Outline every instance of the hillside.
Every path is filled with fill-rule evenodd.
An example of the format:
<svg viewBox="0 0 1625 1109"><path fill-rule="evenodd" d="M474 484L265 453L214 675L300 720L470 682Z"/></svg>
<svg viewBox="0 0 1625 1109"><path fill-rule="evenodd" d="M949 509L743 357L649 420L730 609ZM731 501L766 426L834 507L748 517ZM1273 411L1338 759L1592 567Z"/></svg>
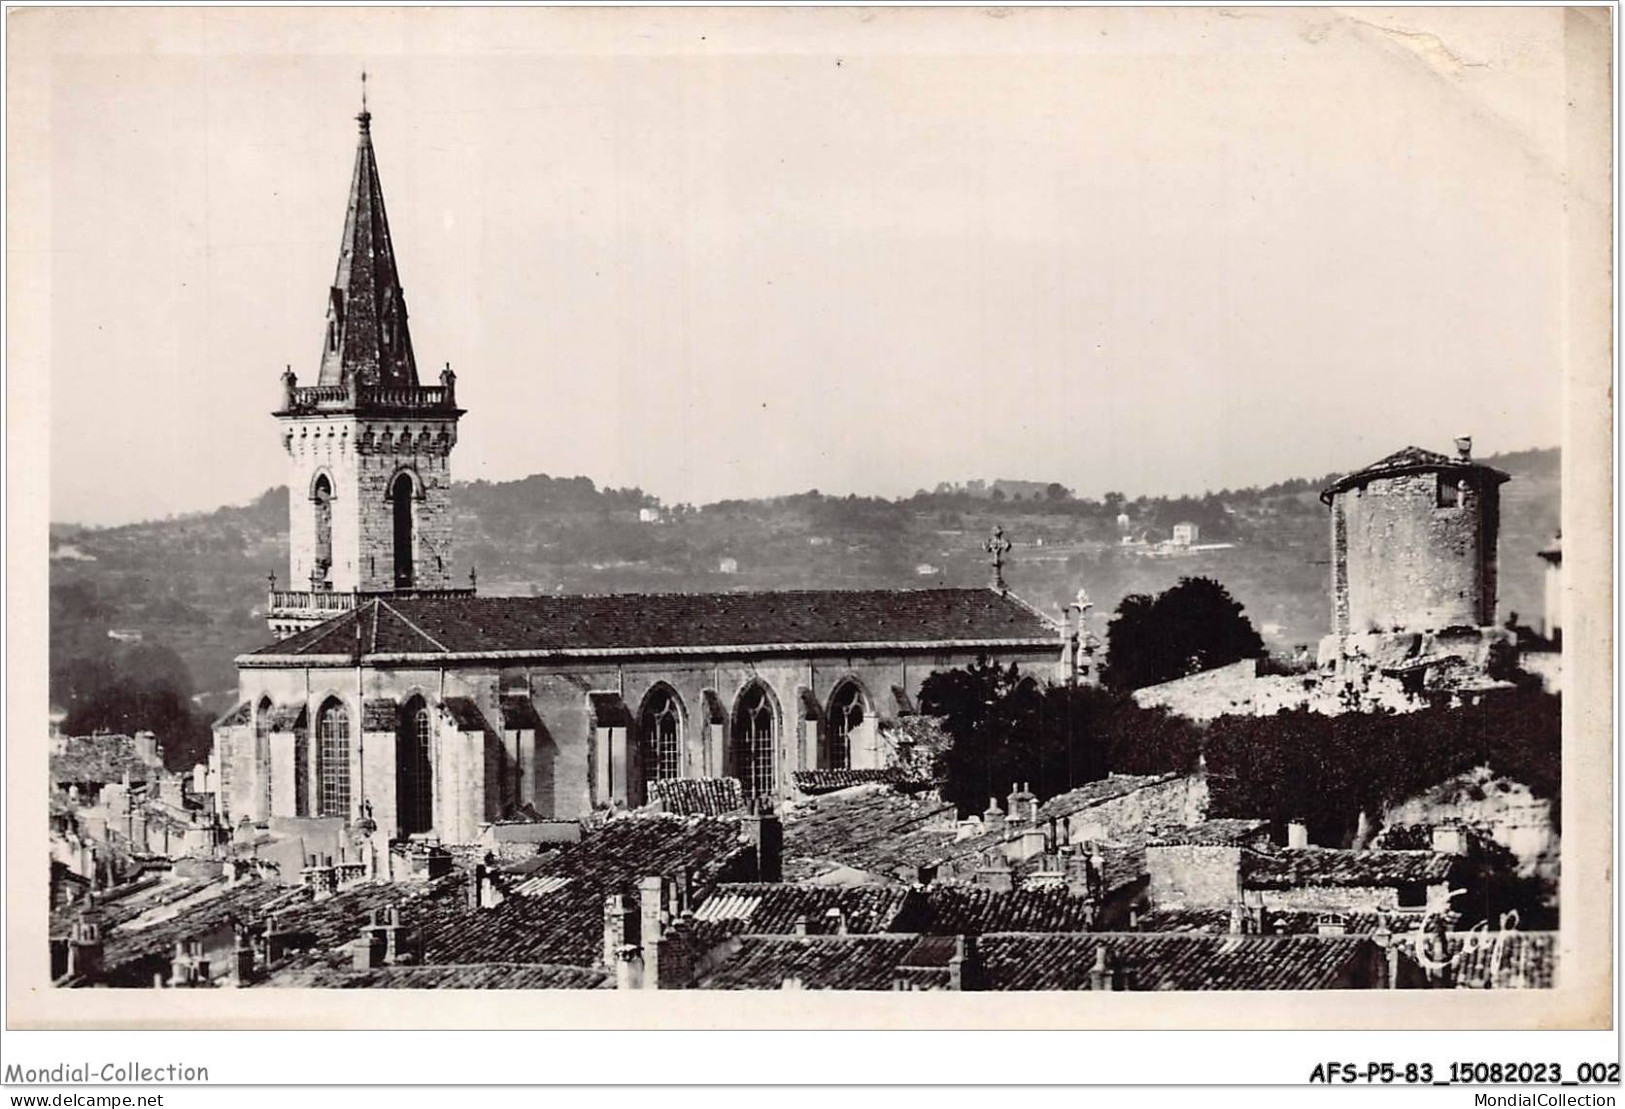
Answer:
<svg viewBox="0 0 1625 1109"><path fill-rule="evenodd" d="M459 484L454 491L460 576L476 566L481 593L677 591L798 588L973 586L988 582L988 556L980 546L995 523L1016 543L1005 574L1015 592L1050 613L1086 587L1095 605L1097 634L1124 594L1165 590L1182 576L1207 575L1226 584L1276 652L1315 642L1327 630L1328 526L1316 492L1328 479L1296 479L1265 488L1225 490L1199 498L1077 499L1059 485L1005 479L948 486L896 500L805 493L771 499L668 507L638 490L599 489L589 479L534 476L516 482ZM286 489L277 488L246 504L188 517L109 528L52 527L51 619L52 701L68 709L111 673L163 670L204 708L223 707L235 683L232 657L267 640L261 614L268 573L287 574ZM1502 491L1501 612L1536 618L1541 610L1540 551L1559 523L1559 451L1547 448L1484 459L1514 475ZM1181 521L1199 525L1198 549L1175 553L1158 546Z"/></svg>

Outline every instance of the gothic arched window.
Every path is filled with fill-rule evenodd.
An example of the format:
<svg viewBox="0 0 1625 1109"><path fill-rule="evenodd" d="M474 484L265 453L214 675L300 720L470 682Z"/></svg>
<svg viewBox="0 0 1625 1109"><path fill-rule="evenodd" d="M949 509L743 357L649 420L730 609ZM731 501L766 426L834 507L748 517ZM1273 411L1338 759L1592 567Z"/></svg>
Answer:
<svg viewBox="0 0 1625 1109"><path fill-rule="evenodd" d="M831 700L827 721L827 745L822 767L830 769L848 769L851 765L851 741L853 733L862 726L865 718L864 697L856 681L846 681L839 686Z"/></svg>
<svg viewBox="0 0 1625 1109"><path fill-rule="evenodd" d="M350 734L348 714L342 703L334 699L325 703L318 715L317 739L318 816L348 818L350 814Z"/></svg>
<svg viewBox="0 0 1625 1109"><path fill-rule="evenodd" d="M644 782L681 778L683 734L681 710L675 693L667 686L657 685L646 697L640 720L641 750Z"/></svg>
<svg viewBox="0 0 1625 1109"><path fill-rule="evenodd" d="M271 760L270 737L273 723L274 705L268 696L261 700L255 714L255 770L262 807L260 816L269 818L272 787L271 780ZM225 785L225 769L222 765L222 789Z"/></svg>
<svg viewBox="0 0 1625 1109"><path fill-rule="evenodd" d="M411 476L403 471L393 481L390 494L393 504L394 577L396 588L411 588L414 578L413 537L413 500L414 488Z"/></svg>
<svg viewBox="0 0 1625 1109"><path fill-rule="evenodd" d="M775 786L776 714L774 704L765 686L758 682L750 685L741 693L735 709L732 732L733 768L747 798L773 794Z"/></svg>
<svg viewBox="0 0 1625 1109"><path fill-rule="evenodd" d="M429 831L433 828L433 783L431 750L432 738L432 723L430 711L422 697L414 697L402 708L397 734L397 807L400 830L404 836Z"/></svg>

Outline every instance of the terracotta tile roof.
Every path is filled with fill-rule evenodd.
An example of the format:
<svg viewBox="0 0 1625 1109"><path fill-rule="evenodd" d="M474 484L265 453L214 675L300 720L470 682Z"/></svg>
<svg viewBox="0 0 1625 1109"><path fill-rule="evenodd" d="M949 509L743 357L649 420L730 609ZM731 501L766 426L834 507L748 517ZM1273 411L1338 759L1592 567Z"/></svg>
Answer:
<svg viewBox="0 0 1625 1109"><path fill-rule="evenodd" d="M741 811L745 806L742 785L737 778L678 778L653 781L649 783L653 801L659 803L665 812L680 815L697 815L718 816Z"/></svg>
<svg viewBox="0 0 1625 1109"><path fill-rule="evenodd" d="M790 884L720 884L694 912L698 922L737 921L740 931L755 934L794 934L799 918L807 918L809 933L821 934L833 931L832 911L840 912L847 931L854 933L871 933L891 931L910 895L903 887L837 887Z"/></svg>
<svg viewBox="0 0 1625 1109"><path fill-rule="evenodd" d="M820 936L745 936L739 939L737 949L697 982L701 989L774 990L782 988L786 979L797 978L805 990L891 990L899 968L917 941L916 935L874 935Z"/></svg>
<svg viewBox="0 0 1625 1109"><path fill-rule="evenodd" d="M363 970L324 968L313 975L308 985L318 988L495 989L597 989L614 988L613 976L603 968L561 965L510 963L404 965Z"/></svg>
<svg viewBox="0 0 1625 1109"><path fill-rule="evenodd" d="M1408 446L1339 479L1322 491L1321 500L1329 504L1333 495L1346 489L1364 485L1371 480L1420 472L1477 472L1498 485L1510 479L1510 475L1481 463L1454 458L1413 446Z"/></svg>
<svg viewBox="0 0 1625 1109"><path fill-rule="evenodd" d="M1111 959L1130 976L1129 988L1139 990L1295 990L1331 988L1351 974L1357 981L1379 953L1370 941L1356 936L1214 936L1190 934L1108 933L1074 934L1069 933L984 935L978 945L986 988L996 990L1088 990L1090 969L1095 965L1097 949L1104 944Z"/></svg>
<svg viewBox="0 0 1625 1109"><path fill-rule="evenodd" d="M540 896L511 895L493 908L474 909L467 906L466 876L461 876L443 896L402 903L402 923L422 929L426 964L543 963L591 967L602 960L604 926L604 890L595 883L575 880Z"/></svg>
<svg viewBox="0 0 1625 1109"><path fill-rule="evenodd" d="M1056 632L1042 616L1014 599L983 588L903 590L746 592L713 594L635 594L592 596L375 598L327 622L244 656L455 654L509 653L544 656L581 652L638 654L651 651L779 648L794 649L812 645L894 644L905 647L932 644L1007 644L1049 648Z"/></svg>
<svg viewBox="0 0 1625 1109"><path fill-rule="evenodd" d="M1231 818L1215 818L1190 827L1172 826L1155 829L1147 839L1147 846L1237 846L1254 842L1270 827L1267 820Z"/></svg>
<svg viewBox="0 0 1625 1109"><path fill-rule="evenodd" d="M599 828L587 830L579 842L568 844L508 868L512 875L570 877L596 884L608 892L634 886L639 878L660 874L676 877L691 872L702 887L732 877L734 872L754 868L754 848L742 839L739 821L709 817L637 813L610 819Z"/></svg>
<svg viewBox="0 0 1625 1109"><path fill-rule="evenodd" d="M125 735L104 734L64 738L61 752L52 752L49 759L51 780L58 784L81 783L105 784L122 781L126 769L135 781L151 780L162 771L161 765L146 762L138 752L133 739Z"/></svg>
<svg viewBox="0 0 1625 1109"><path fill-rule="evenodd" d="M785 814L785 855L787 876L810 877L838 866L912 881L916 867L977 850L996 841L991 836L956 842L956 807L930 796L912 797L885 786L870 785L819 796L796 805Z"/></svg>
<svg viewBox="0 0 1625 1109"><path fill-rule="evenodd" d="M819 769L793 772L792 778L796 789L806 795L819 795L862 785L875 783L902 786L912 784L925 789L929 783L911 783L905 770L896 767L880 769Z"/></svg>
<svg viewBox="0 0 1625 1109"><path fill-rule="evenodd" d="M178 902L214 886L225 887L225 878L219 875L196 879L179 878L166 873L159 875L148 875L119 887L97 893L95 906L102 918L104 934L124 923L155 909ZM68 936L75 919L86 906L82 900L53 911L49 922L50 935L54 938Z"/></svg>
<svg viewBox="0 0 1625 1109"><path fill-rule="evenodd" d="M936 885L917 895L922 902L917 924L907 930L919 930L938 935L979 935L991 932L1087 931L1092 924L1093 916L1088 900L1072 895L1065 887L1021 888L1010 891L996 891L980 887Z"/></svg>
<svg viewBox="0 0 1625 1109"><path fill-rule="evenodd" d="M1069 816L1100 804L1126 796L1143 788L1178 778L1177 774L1161 775L1111 775L1050 798L1038 807L1038 819L1040 823Z"/></svg>
<svg viewBox="0 0 1625 1109"><path fill-rule="evenodd" d="M1487 989L1552 988L1555 984L1558 938L1555 932L1508 932L1450 933L1446 938L1447 948L1452 964L1452 981L1456 988ZM1406 945L1400 950L1414 956L1414 949Z"/></svg>
<svg viewBox="0 0 1625 1109"><path fill-rule="evenodd" d="M1407 883L1434 883L1448 880L1458 860L1455 856L1431 851L1342 850L1329 848L1309 847L1279 849L1270 853L1250 852L1243 855L1242 878L1244 887L1254 889L1280 889L1304 886L1392 886Z"/></svg>
<svg viewBox="0 0 1625 1109"><path fill-rule="evenodd" d="M238 885L204 890L197 899L180 903L173 915L148 921L144 914L108 932L104 950L104 965L108 976L117 979L135 979L134 984L150 985L150 971L143 965L147 960L166 959L173 954L177 942L198 937L223 925L249 926L269 909L283 903L300 900L307 896L301 888L251 880Z"/></svg>
<svg viewBox="0 0 1625 1109"><path fill-rule="evenodd" d="M1334 914L1306 911L1266 910L1263 915L1264 934L1271 935L1316 934L1324 917L1332 916L1341 921L1347 935L1369 935L1377 930L1379 922L1384 923L1390 933L1408 933L1419 929L1426 919L1423 914L1398 912L1383 914L1372 912L1345 912ZM1206 909L1152 909L1139 915L1138 930L1142 932L1196 932L1212 934L1229 934L1230 915L1228 908Z"/></svg>

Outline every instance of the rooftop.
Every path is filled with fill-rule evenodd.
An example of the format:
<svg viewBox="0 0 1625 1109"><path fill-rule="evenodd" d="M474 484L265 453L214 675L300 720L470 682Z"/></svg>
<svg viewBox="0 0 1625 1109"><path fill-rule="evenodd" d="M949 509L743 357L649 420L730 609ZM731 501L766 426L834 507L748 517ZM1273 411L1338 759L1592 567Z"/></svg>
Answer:
<svg viewBox="0 0 1625 1109"><path fill-rule="evenodd" d="M60 751L52 751L49 760L51 780L58 784L81 783L105 784L122 781L125 771L129 771L135 781L150 780L163 770L161 764L146 761L138 751L132 737L120 734L102 734L80 737L64 737Z"/></svg>
<svg viewBox="0 0 1625 1109"><path fill-rule="evenodd" d="M1448 880L1458 860L1456 856L1432 851L1386 850L1355 851L1317 847L1277 849L1269 853L1251 852L1243 857L1243 885L1252 889L1279 889L1309 886L1390 886L1405 883L1434 883Z"/></svg>
<svg viewBox="0 0 1625 1109"><path fill-rule="evenodd" d="M1354 487L1363 486L1373 480L1415 473L1450 472L1479 475L1496 485L1509 481L1511 475L1468 458L1451 457L1414 446L1408 446L1365 467L1340 478L1320 493L1321 500L1328 505L1336 494Z"/></svg>
<svg viewBox="0 0 1625 1109"><path fill-rule="evenodd" d="M979 945L986 988L998 990L1086 990L1099 947L1106 946L1110 960L1128 975L1130 990L1297 990L1333 988L1377 954L1370 940L1355 936L1214 936L1195 934L1102 933L1082 934L1050 933L982 936Z"/></svg>
<svg viewBox="0 0 1625 1109"><path fill-rule="evenodd" d="M785 651L824 648L1027 647L1044 650L1056 645L1054 626L1015 598L987 589L927 589L921 590L809 591L525 597L431 596L401 599L369 598L353 610L240 658L245 665L276 665L289 658L343 660L480 657L614 657L623 655Z"/></svg>

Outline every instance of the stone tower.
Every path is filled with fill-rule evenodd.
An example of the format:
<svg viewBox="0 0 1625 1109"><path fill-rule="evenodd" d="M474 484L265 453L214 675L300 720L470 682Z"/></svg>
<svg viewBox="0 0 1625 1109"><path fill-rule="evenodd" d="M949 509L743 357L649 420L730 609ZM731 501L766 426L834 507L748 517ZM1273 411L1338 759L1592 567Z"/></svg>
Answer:
<svg viewBox="0 0 1625 1109"><path fill-rule="evenodd" d="M290 588L278 591L273 580L268 610L272 631L281 638L355 606L361 597L380 594L469 593L452 587L449 460L462 410L455 405L455 376L447 364L437 385L420 384L370 131L371 115L364 106L358 117L359 138L336 275L329 293L318 379L315 385L301 386L291 368L283 373L282 403L275 413L289 461Z"/></svg>
<svg viewBox="0 0 1625 1109"><path fill-rule="evenodd" d="M1457 438L1454 458L1411 446L1336 481L1320 495L1331 510L1332 634L1322 646L1322 659L1361 657L1385 670L1402 671L1443 653L1479 662L1491 639L1496 639L1497 555L1500 486L1509 476L1471 459L1471 439Z"/></svg>

